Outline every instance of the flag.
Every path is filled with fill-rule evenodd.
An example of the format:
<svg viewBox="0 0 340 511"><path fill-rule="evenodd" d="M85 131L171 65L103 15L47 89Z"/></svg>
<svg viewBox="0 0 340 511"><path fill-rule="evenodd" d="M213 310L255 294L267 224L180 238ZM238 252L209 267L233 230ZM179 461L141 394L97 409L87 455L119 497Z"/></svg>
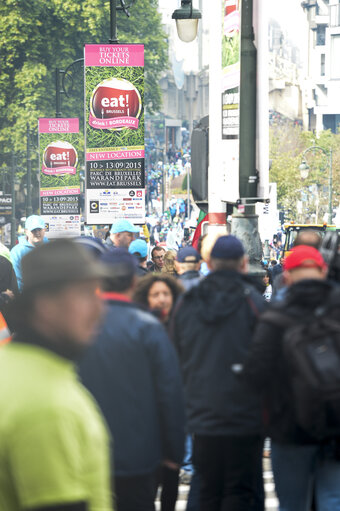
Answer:
<svg viewBox="0 0 340 511"><path fill-rule="evenodd" d="M203 222L208 221L208 214L201 210L198 218L197 225L193 238L192 242L192 246L196 249L197 249L199 240L202 234L202 228Z"/></svg>

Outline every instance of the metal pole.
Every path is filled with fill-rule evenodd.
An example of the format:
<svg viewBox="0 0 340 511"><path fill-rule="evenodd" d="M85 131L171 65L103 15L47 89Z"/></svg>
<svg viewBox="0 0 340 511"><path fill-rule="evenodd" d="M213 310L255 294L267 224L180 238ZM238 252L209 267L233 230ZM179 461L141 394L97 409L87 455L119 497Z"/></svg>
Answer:
<svg viewBox="0 0 340 511"><path fill-rule="evenodd" d="M187 219L190 219L190 170L191 166L189 162L188 161L186 165L187 167Z"/></svg>
<svg viewBox="0 0 340 511"><path fill-rule="evenodd" d="M164 166L162 163L162 213L164 216L165 208L165 175Z"/></svg>
<svg viewBox="0 0 340 511"><path fill-rule="evenodd" d="M61 69L57 68L55 70L55 76L56 96L56 118L60 118L62 116L61 111L61 99L60 80L60 70Z"/></svg>
<svg viewBox="0 0 340 511"><path fill-rule="evenodd" d="M118 44L119 42L117 36L117 0L110 0L110 36L109 43L112 44Z"/></svg>
<svg viewBox="0 0 340 511"><path fill-rule="evenodd" d="M31 168L30 147L30 136L29 125L27 122L27 135L26 133L27 139L27 196L26 213L26 217L30 216L33 212L32 207L32 200L31 179Z"/></svg>
<svg viewBox="0 0 340 511"><path fill-rule="evenodd" d="M16 204L15 195L15 182L16 166L15 157L14 153L12 153L12 157L11 178L11 189L12 201L11 222L11 249L16 243L16 223L15 208Z"/></svg>
<svg viewBox="0 0 340 511"><path fill-rule="evenodd" d="M332 160L332 149L331 147L329 154L329 202L328 207L329 205L328 219L328 223L331 224L332 222L333 213L332 200L332 193L333 179Z"/></svg>
<svg viewBox="0 0 340 511"><path fill-rule="evenodd" d="M256 108L257 52L254 42L253 17L253 0L242 0L241 23L241 68L240 91L240 107L239 170L240 198L257 197L256 160Z"/></svg>

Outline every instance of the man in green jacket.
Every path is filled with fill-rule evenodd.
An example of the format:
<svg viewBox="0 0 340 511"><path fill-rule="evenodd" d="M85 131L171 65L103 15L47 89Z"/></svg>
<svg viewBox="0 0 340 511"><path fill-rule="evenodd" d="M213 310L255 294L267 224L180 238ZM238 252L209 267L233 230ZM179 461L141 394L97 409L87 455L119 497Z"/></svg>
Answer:
<svg viewBox="0 0 340 511"><path fill-rule="evenodd" d="M38 247L22 259L23 283L23 292L10 306L8 313L15 328L13 341L0 350L0 509L5 511L112 511L112 497L110 488L109 455L109 438L100 413L93 399L78 381L74 366L74 362L89 344L101 314L101 305L97 290L106 272L82 247L66 240L58 240Z"/></svg>

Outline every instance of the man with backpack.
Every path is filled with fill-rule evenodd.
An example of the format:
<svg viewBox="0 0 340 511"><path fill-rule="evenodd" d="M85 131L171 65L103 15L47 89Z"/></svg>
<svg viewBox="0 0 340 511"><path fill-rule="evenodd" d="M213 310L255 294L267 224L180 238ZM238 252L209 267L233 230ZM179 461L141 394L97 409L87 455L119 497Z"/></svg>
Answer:
<svg viewBox="0 0 340 511"><path fill-rule="evenodd" d="M303 511L310 510L313 487L318 511L340 510L340 311L340 291L337 285L326 279L327 267L320 253L313 246L298 245L286 258L284 264L284 276L288 289L284 300L274 305L262 315L256 330L251 352L242 375L249 382L251 390L256 388L263 393L269 435L272 440L272 464L276 489L282 511Z"/></svg>

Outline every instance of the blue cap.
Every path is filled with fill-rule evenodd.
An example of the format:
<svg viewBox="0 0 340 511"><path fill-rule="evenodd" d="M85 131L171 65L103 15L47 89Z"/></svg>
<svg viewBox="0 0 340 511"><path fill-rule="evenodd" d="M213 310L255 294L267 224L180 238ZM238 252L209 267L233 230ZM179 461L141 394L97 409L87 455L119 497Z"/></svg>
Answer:
<svg viewBox="0 0 340 511"><path fill-rule="evenodd" d="M140 229L132 224L129 220L123 219L116 221L112 226L110 232L113 233L129 232L134 233L139 233Z"/></svg>
<svg viewBox="0 0 340 511"><path fill-rule="evenodd" d="M201 257L197 250L193 247L192 246L188 246L179 250L177 254L177 261L181 263L187 263L185 262L192 263L197 263L200 261Z"/></svg>
<svg viewBox="0 0 340 511"><path fill-rule="evenodd" d="M37 215L32 215L28 217L27 218L25 222L25 229L32 231L35 229L45 229L45 222L42 217L41 217Z"/></svg>
<svg viewBox="0 0 340 511"><path fill-rule="evenodd" d="M140 239L139 239L132 241L132 242L129 246L128 252L129 250L130 254L140 254L140 257L144 258L146 257L148 252L148 248L147 244L144 240Z"/></svg>
<svg viewBox="0 0 340 511"><path fill-rule="evenodd" d="M112 276L116 276L130 274L135 274L138 264L136 259L133 255L129 253L127 249L123 248L113 248L107 251L101 256L100 260L105 266L109 267Z"/></svg>
<svg viewBox="0 0 340 511"><path fill-rule="evenodd" d="M211 252L211 259L228 259L235 260L239 259L245 255L245 250L242 243L239 239L232 235L219 237L216 242Z"/></svg>

